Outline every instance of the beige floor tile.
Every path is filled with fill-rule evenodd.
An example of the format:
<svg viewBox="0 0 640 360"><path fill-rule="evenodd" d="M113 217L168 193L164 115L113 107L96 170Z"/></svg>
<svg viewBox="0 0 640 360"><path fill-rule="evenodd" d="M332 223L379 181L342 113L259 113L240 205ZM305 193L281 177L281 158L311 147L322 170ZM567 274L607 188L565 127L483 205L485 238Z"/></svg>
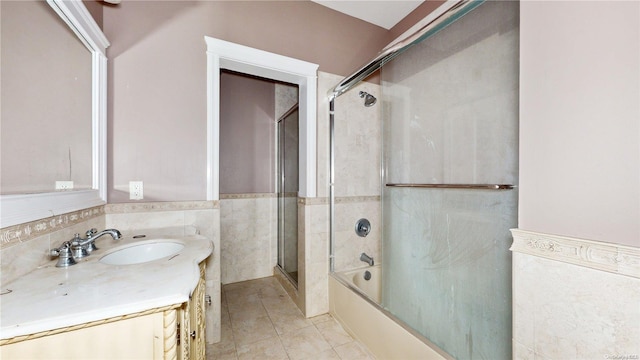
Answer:
<svg viewBox="0 0 640 360"><path fill-rule="evenodd" d="M269 316L276 330L279 335L285 334L295 330L307 327L313 325L311 321L305 318L300 311L296 312L290 313L275 312L271 312Z"/></svg>
<svg viewBox="0 0 640 360"><path fill-rule="evenodd" d="M232 290L225 290L224 292L227 302L227 306L231 307L243 302L250 301L254 301L259 299L257 292L252 289L248 287L242 287L244 288L239 288Z"/></svg>
<svg viewBox="0 0 640 360"><path fill-rule="evenodd" d="M302 312L300 310L287 294L276 297L272 297L262 298L261 300L264 307L270 315L275 313L282 314L298 314L302 315Z"/></svg>
<svg viewBox="0 0 640 360"><path fill-rule="evenodd" d="M260 309L260 310L264 309L261 300L257 294L248 294L228 293L227 296L228 301L227 308L230 314L241 312L256 310Z"/></svg>
<svg viewBox="0 0 640 360"><path fill-rule="evenodd" d="M285 350L278 337L271 338L244 345L238 347L237 354L239 360L287 360L289 359Z"/></svg>
<svg viewBox="0 0 640 360"><path fill-rule="evenodd" d="M259 289L258 295L262 298L277 297L284 296L289 297L285 290L282 286L275 278L270 278L274 280L268 286L264 286Z"/></svg>
<svg viewBox="0 0 640 360"><path fill-rule="evenodd" d="M206 353L207 360L235 360L239 359L237 358L235 349L227 351L222 353L214 354L209 352L207 347L207 355Z"/></svg>
<svg viewBox="0 0 640 360"><path fill-rule="evenodd" d="M237 346L247 344L277 336L275 329L268 316L262 316L264 317L248 318L241 322L237 323L234 322L232 316L232 325L233 335L236 345Z"/></svg>
<svg viewBox="0 0 640 360"><path fill-rule="evenodd" d="M313 324L317 324L321 322L330 321L328 320L333 320L333 317L329 314L324 314L322 315L316 316L309 319L310 320L311 320Z"/></svg>
<svg viewBox="0 0 640 360"><path fill-rule="evenodd" d="M235 292L227 292L226 295L228 303L227 308L229 312L233 312L240 308L249 306L250 307L261 302L258 294L253 293Z"/></svg>
<svg viewBox="0 0 640 360"><path fill-rule="evenodd" d="M234 351L236 350L236 346L232 331L231 325L223 323L221 326L221 339L219 343L213 344L207 344L207 354L213 354L215 355L225 353L232 350Z"/></svg>
<svg viewBox="0 0 640 360"><path fill-rule="evenodd" d="M336 347L353 341L353 339L342 327L338 322L333 319L329 319L331 320L315 324L316 328L317 328L324 338L332 347Z"/></svg>
<svg viewBox="0 0 640 360"><path fill-rule="evenodd" d="M223 291L221 291L221 309L224 310L228 310L228 306L227 308L228 303L226 297L226 293Z"/></svg>
<svg viewBox="0 0 640 360"><path fill-rule="evenodd" d="M329 349L305 359L303 360L342 360L337 353L333 349Z"/></svg>
<svg viewBox="0 0 640 360"><path fill-rule="evenodd" d="M245 304L234 309L229 311L232 326L235 326L240 323L253 318L266 317L269 315L260 302L257 303Z"/></svg>
<svg viewBox="0 0 640 360"><path fill-rule="evenodd" d="M357 341L352 341L352 342L342 345L333 348L343 360L372 360L376 359Z"/></svg>
<svg viewBox="0 0 640 360"><path fill-rule="evenodd" d="M228 307L225 302L222 302L221 311L221 323L222 325L226 324L230 325L230 317Z"/></svg>
<svg viewBox="0 0 640 360"><path fill-rule="evenodd" d="M358 342L353 340L328 313L307 320L274 276L244 282L224 285L222 295L222 338L220 343L207 346L207 358L227 360L260 359L305 360L367 360L375 358Z"/></svg>
<svg viewBox="0 0 640 360"><path fill-rule="evenodd" d="M253 294L259 294L266 291L272 291L271 288L276 288L276 284L281 287L277 281L274 277L268 277L246 281L224 285L223 290L228 293ZM226 300L231 301L229 298Z"/></svg>
<svg viewBox="0 0 640 360"><path fill-rule="evenodd" d="M297 360L309 358L322 352L331 349L331 346L323 338L315 326L311 326L294 331L281 336L281 341L291 360Z"/></svg>
<svg viewBox="0 0 640 360"><path fill-rule="evenodd" d="M224 326L225 324L229 326L231 326L231 319L228 311L222 311L221 314L221 325Z"/></svg>
<svg viewBox="0 0 640 360"><path fill-rule="evenodd" d="M211 348L214 354L218 354L226 352L230 350L234 350L235 352L236 347L236 343L233 337L233 331L231 328L231 324L224 324L224 322L220 328L220 341L214 344L207 344L207 352Z"/></svg>

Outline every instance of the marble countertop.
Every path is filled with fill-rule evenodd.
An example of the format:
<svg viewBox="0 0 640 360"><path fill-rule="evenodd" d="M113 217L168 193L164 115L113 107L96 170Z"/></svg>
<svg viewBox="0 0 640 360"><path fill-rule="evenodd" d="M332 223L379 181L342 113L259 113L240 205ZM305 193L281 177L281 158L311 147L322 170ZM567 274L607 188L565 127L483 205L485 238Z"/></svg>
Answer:
<svg viewBox="0 0 640 360"><path fill-rule="evenodd" d="M65 268L55 268L57 260L53 260L16 280L2 286L3 293L0 298L0 339L8 339L18 336L27 335L145 311L156 308L187 302L190 294L196 288L200 273L198 264L209 256L213 250L213 243L207 238L197 235L181 237L171 236L151 236L144 238L123 237L119 240L114 240L106 234L97 240L96 244L99 248L89 256L78 260L78 264ZM146 263L127 265L107 265L97 261L105 254L116 248L127 244L155 239L172 239L185 245L178 256L172 256Z"/></svg>

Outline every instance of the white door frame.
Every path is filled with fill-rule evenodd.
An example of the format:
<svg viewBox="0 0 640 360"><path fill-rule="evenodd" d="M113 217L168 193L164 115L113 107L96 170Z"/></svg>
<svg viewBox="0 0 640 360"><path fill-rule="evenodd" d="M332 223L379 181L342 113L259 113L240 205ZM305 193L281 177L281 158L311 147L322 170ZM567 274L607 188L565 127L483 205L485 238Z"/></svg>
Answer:
<svg viewBox="0 0 640 360"><path fill-rule="evenodd" d="M316 197L316 131L317 73L318 65L284 56L205 36L207 47L207 200L219 200L219 183L220 87L220 70L225 69L256 76L299 85L299 193L299 197Z"/></svg>

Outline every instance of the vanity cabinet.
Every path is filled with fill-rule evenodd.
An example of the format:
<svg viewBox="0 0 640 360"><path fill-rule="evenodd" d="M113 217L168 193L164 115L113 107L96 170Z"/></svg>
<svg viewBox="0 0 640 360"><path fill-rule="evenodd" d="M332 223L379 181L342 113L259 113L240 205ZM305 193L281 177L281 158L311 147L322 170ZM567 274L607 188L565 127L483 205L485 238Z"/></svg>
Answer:
<svg viewBox="0 0 640 360"><path fill-rule="evenodd" d="M204 276L205 270L204 261L200 265L200 276L196 287L187 303L149 310L141 313L128 315L51 331L0 341L0 359L7 359L104 359L205 360L205 283Z"/></svg>
<svg viewBox="0 0 640 360"><path fill-rule="evenodd" d="M179 335L178 343L180 350L178 356L178 360L188 360L186 359L204 360L206 356L205 328L205 308L206 304L205 283L205 262L200 263L200 275L198 284L192 293L189 302L182 305L177 311L177 315L179 322L177 326Z"/></svg>
<svg viewBox="0 0 640 360"><path fill-rule="evenodd" d="M32 335L25 340L0 346L0 358L5 359L121 359L127 358L144 359L164 359L164 311L110 322L86 324L59 330L63 332L55 334L38 334Z"/></svg>

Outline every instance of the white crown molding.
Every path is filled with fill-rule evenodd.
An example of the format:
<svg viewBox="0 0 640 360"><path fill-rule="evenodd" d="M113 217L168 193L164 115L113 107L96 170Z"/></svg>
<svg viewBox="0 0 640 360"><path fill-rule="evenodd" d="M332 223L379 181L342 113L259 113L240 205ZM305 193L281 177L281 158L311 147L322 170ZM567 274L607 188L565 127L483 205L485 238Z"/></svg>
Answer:
<svg viewBox="0 0 640 360"><path fill-rule="evenodd" d="M106 56L106 48L110 46L110 43L81 0L46 0L52 8L79 38L85 45L88 49L99 52Z"/></svg>
<svg viewBox="0 0 640 360"><path fill-rule="evenodd" d="M510 250L514 252L537 256L549 259L628 276L640 279L640 248L615 244L528 231L517 229L511 229L514 240Z"/></svg>

